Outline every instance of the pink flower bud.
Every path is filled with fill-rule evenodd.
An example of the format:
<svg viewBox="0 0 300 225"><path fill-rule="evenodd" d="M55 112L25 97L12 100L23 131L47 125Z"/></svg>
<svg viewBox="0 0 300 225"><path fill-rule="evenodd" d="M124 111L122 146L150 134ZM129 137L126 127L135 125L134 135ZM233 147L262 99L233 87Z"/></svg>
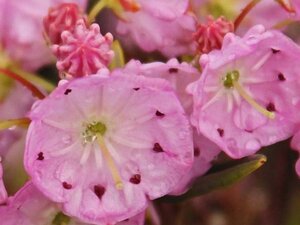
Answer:
<svg viewBox="0 0 300 225"><path fill-rule="evenodd" d="M61 44L52 46L53 53L55 54L58 60L56 65L62 76L66 75L68 77L80 77L96 73L99 69L107 67L114 55L114 53L111 49L111 45L113 40L112 34L108 33L104 36L100 33L100 28L98 24L93 24L88 28L84 19L80 19L77 23L73 32L67 31L62 32L62 40Z"/></svg>
<svg viewBox="0 0 300 225"><path fill-rule="evenodd" d="M77 4L73 3L63 3L55 7L51 7L48 12L48 15L44 18L43 23L45 32L47 35L52 44L59 44L62 42L61 35L62 32L67 30L71 32L73 32L75 28L77 20L81 18L83 19L86 24L87 22L86 18L84 15L82 10Z"/></svg>
<svg viewBox="0 0 300 225"><path fill-rule="evenodd" d="M201 53L207 53L213 50L214 49L220 49L222 45L223 39L226 34L230 32L232 32L234 27L232 22L228 21L222 16L215 20L212 16L209 16L207 20L207 24L199 24L197 28L197 30L194 34L194 40L196 41L198 50Z"/></svg>

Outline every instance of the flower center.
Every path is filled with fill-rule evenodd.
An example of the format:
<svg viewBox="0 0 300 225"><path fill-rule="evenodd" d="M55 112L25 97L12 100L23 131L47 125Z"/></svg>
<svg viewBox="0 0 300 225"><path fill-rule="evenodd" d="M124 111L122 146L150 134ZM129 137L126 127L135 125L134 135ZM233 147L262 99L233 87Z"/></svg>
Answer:
<svg viewBox="0 0 300 225"><path fill-rule="evenodd" d="M83 133L84 142L86 143L89 142L93 142L97 137L99 135L103 136L106 132L107 128L105 124L101 122L93 122L89 124L86 127L85 131Z"/></svg>
<svg viewBox="0 0 300 225"><path fill-rule="evenodd" d="M228 88L233 88L234 86L234 82L237 82L239 79L239 75L240 77L239 71L235 70L228 72L224 78L223 79L223 83L224 87L230 89Z"/></svg>

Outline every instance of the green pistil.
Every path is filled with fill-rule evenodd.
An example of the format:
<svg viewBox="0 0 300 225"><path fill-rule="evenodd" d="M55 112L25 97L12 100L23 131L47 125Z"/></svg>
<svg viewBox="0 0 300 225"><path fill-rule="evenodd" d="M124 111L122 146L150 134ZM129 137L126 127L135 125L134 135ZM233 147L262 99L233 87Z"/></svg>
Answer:
<svg viewBox="0 0 300 225"><path fill-rule="evenodd" d="M101 122L95 122L93 123L88 125L86 129L86 133L91 135L96 136L97 134L101 134L103 136L105 133L107 129L105 125Z"/></svg>
<svg viewBox="0 0 300 225"><path fill-rule="evenodd" d="M240 74L239 73L237 70L233 70L233 71L228 72L224 78L223 79L223 83L224 87L229 89L234 87L234 82L237 82L239 79Z"/></svg>
<svg viewBox="0 0 300 225"><path fill-rule="evenodd" d="M100 122L94 122L92 123L87 125L85 130L83 134L83 136L86 142L90 142L92 141L99 135L103 136L105 133L107 129L106 125L104 123Z"/></svg>

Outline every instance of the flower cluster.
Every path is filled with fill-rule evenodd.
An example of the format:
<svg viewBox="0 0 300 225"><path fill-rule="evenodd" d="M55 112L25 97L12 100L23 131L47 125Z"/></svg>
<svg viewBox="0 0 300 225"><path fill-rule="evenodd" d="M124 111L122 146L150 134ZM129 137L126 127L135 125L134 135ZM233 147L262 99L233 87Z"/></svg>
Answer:
<svg viewBox="0 0 300 225"><path fill-rule="evenodd" d="M261 13L269 6L258 1L251 1L234 20L230 17L244 4L240 2L231 6L219 4L220 16L211 1L200 0L103 0L95 3L88 15L85 11L88 1L76 0L69 2L62 0L37 1L33 0L13 1L0 0L0 13L5 19L0 20L0 197L0 224L8 225L144 225L146 215L152 216L153 224L158 225L152 201L168 195L180 196L189 191L195 180L207 173L219 156L237 159L253 155L262 148L292 137L292 147L300 152L300 68L298 64L300 53L300 46L288 36L284 26L278 27L278 17ZM271 3L280 13L281 22L299 19L299 1L284 2L279 0ZM57 84L50 83L40 76L30 74L55 59L59 77L49 76L54 80L61 79ZM300 177L300 159L296 164L296 171ZM131 58L132 52L142 55L138 59ZM257 25L256 11L263 25ZM110 29L103 36L100 31L100 25L102 30ZM107 9L99 14L100 21L95 17L103 8ZM103 20L108 24L101 24Z"/></svg>

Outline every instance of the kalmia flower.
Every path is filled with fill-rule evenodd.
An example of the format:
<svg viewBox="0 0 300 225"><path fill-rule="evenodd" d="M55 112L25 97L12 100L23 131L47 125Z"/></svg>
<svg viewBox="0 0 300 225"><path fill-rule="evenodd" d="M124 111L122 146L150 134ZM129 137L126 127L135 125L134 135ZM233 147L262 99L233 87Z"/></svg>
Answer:
<svg viewBox="0 0 300 225"><path fill-rule="evenodd" d="M20 1L0 0L0 12L1 17L0 21L0 44L4 49L10 59L23 68L23 69L33 71L46 64L51 62L51 53L44 40L43 35L43 30L42 19L46 14L49 7L65 1L63 0L26 0ZM71 2L79 3L83 8L87 5L87 0L73 0Z"/></svg>
<svg viewBox="0 0 300 225"><path fill-rule="evenodd" d="M226 34L230 32L232 32L234 27L232 22L228 21L223 17L219 17L219 18L215 20L211 15L207 19L207 24L203 24L201 23L197 26L197 30L194 34L194 38L197 44L197 50L201 53L207 53L214 49L220 49L222 45L223 39Z"/></svg>
<svg viewBox="0 0 300 225"><path fill-rule="evenodd" d="M61 37L61 33L64 31L68 31L73 32L76 26L76 24L79 19L83 19L87 21L86 17L83 12L83 9L78 6L77 4L71 3L63 3L59 5L58 6L49 8L49 10L48 15L44 18L43 23L45 32L47 36L52 44L60 44L62 41Z"/></svg>
<svg viewBox="0 0 300 225"><path fill-rule="evenodd" d="M106 68L114 56L114 52L111 50L111 46L113 39L112 35L108 33L104 36L100 33L100 29L99 25L95 23L88 27L84 19L81 19L77 21L75 28L73 32L67 31L62 32L62 40L61 44L52 46L53 53L55 54L58 60L56 65L58 70L60 71L62 77L79 77L94 74L101 68Z"/></svg>
<svg viewBox="0 0 300 225"><path fill-rule="evenodd" d="M299 120L295 106L299 103L299 76L298 57L300 53L300 48L288 38L278 31L267 31L260 25L254 27L242 38L230 33L225 36L222 49L213 51L207 55L203 55L200 60L203 67L203 72L200 79L189 87L189 91L194 94L194 111L192 117L192 124L197 127L198 131L216 143L231 157L238 158L253 154L263 146L269 145L292 136L295 127L294 123Z"/></svg>
<svg viewBox="0 0 300 225"><path fill-rule="evenodd" d="M40 191L54 201L61 203L65 213L87 222L101 224L119 222L142 212L146 207L148 201L162 196L170 192L191 167L193 160L193 148L190 127L183 110L172 89L167 82L159 79L136 76L117 75L107 77L100 74L64 82L45 99L35 104L29 116L32 121L29 128L25 156L25 166L33 181Z"/></svg>
<svg viewBox="0 0 300 225"><path fill-rule="evenodd" d="M195 30L195 18L187 12L189 0L158 0L152 1L138 0L137 2L140 6L139 10L135 12L124 11L122 15L123 20L119 20L117 27L117 32L125 37L130 36L134 41L142 50L150 52L151 51L159 51L167 57L171 57L183 54L193 53L195 49L192 34Z"/></svg>

